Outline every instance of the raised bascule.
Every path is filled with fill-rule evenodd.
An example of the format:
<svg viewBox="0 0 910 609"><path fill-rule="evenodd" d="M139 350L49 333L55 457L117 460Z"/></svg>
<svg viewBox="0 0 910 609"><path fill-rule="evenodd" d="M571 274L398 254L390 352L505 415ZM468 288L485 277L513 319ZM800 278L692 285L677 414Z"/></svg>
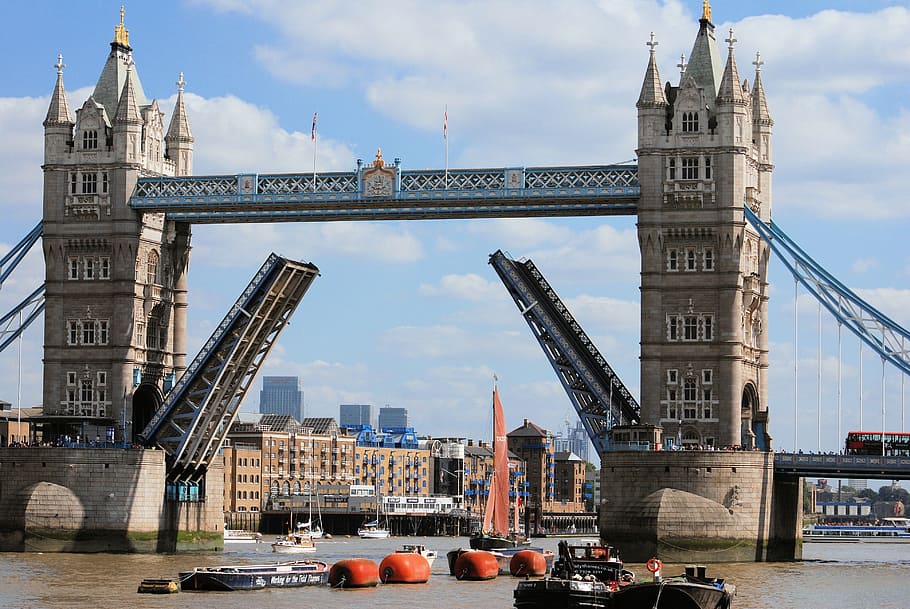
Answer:
<svg viewBox="0 0 910 609"><path fill-rule="evenodd" d="M637 215L641 265L641 387L636 401L533 263L495 252L489 259L550 362L602 459L601 534L629 560L786 560L800 557L801 472L775 460L768 428L768 263L771 252L795 255L794 274L864 341L881 349L885 333L902 344L908 333L865 309L796 247L771 222L772 126L757 53L753 83L741 79L735 58L733 31L726 39L726 58L719 52L709 4L705 2L693 48L675 86L660 80L654 34L638 101L638 165L410 171L381 157L350 172L267 175L192 176L193 140L179 76L175 108L166 127L157 101L145 98L122 15L95 90L73 117L63 83L63 58L57 60L57 79L45 121L44 203L42 222L0 262L0 282L37 239L44 243L45 283L0 322L27 317L15 331L0 333L0 351L33 320L44 314L43 438L100 438L138 450L0 449L0 551L168 551L221 546L223 475L217 453L251 381L318 272L314 265L271 255L193 361L187 366L186 319L192 223L291 222L509 217ZM638 451L619 439L650 437L650 450ZM691 450L654 450L662 437ZM907 372L907 353L902 347L890 356Z"/></svg>

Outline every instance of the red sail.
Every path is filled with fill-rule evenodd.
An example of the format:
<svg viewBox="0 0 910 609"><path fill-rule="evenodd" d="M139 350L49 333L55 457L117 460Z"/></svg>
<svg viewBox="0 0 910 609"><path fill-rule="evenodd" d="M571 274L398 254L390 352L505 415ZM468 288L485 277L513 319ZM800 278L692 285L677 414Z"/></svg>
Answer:
<svg viewBox="0 0 910 609"><path fill-rule="evenodd" d="M493 529L503 536L509 532L509 469L505 417L498 393L498 389L494 386L493 401L493 408L494 436L493 440L494 456L494 472L495 482L492 486L488 500L494 500L493 517Z"/></svg>

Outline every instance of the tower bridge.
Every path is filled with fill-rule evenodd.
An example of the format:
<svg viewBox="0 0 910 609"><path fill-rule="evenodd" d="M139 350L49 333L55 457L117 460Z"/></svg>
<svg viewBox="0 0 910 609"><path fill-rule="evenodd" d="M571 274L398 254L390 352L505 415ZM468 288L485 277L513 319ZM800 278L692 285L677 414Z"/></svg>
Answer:
<svg viewBox="0 0 910 609"><path fill-rule="evenodd" d="M73 116L63 83L62 58L45 122L43 222L23 241L23 249L42 238L47 281L16 310L32 309L27 322L0 337L4 346L44 310L44 434L80 432L162 450L114 460L103 452L0 451L0 464L14 474L0 490L0 549L25 550L31 533L27 524L48 516L31 512L39 496L78 514L64 528L84 542L43 549L169 550L209 546L221 539L220 477L216 454L245 391L291 313L319 271L311 264L270 258L196 358L187 366L186 339L187 279L192 224L211 223L636 215L641 262L641 387L636 401L531 261L514 261L497 251L490 260L545 353L602 458L601 532L631 560L656 556L690 561L709 551L711 560L780 560L800 557L801 496L799 477L827 464L775 456L768 428L768 264L773 247L788 240L771 222L772 123L758 56L751 85L739 76L732 31L721 54L709 5L705 2L692 50L676 86L661 80L653 34L637 106L637 163L580 167L516 167L411 171L377 157L349 172L193 176L193 137L179 79L176 105L167 125L156 101L145 99L122 16L94 93ZM867 308L794 245L774 253L796 256L791 268L849 328L896 361L906 363L905 332L881 315L870 325ZM628 424L657 429L696 450L611 451L610 431ZM121 491L114 519L92 473L111 468ZM164 493L177 485L191 485L192 493ZM896 339L874 339L876 331Z"/></svg>

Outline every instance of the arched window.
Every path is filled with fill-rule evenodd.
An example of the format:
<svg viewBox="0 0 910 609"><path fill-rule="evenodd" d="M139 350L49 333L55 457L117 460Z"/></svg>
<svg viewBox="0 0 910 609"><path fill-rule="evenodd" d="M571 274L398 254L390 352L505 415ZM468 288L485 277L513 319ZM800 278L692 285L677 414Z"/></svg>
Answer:
<svg viewBox="0 0 910 609"><path fill-rule="evenodd" d="M282 495L285 496L289 496L290 494L290 485L288 481L284 481L282 485Z"/></svg>
<svg viewBox="0 0 910 609"><path fill-rule="evenodd" d="M301 493L301 487L300 482L295 480L294 482L293 489L293 494L296 495L300 495Z"/></svg>
<svg viewBox="0 0 910 609"><path fill-rule="evenodd" d="M682 132L697 132L699 128L698 121L698 112L683 112L682 119Z"/></svg>
<svg viewBox="0 0 910 609"><path fill-rule="evenodd" d="M98 149L98 134L97 130L87 130L83 132L83 144L82 148L86 150Z"/></svg>
<svg viewBox="0 0 910 609"><path fill-rule="evenodd" d="M146 283L150 284L158 284L158 276L159 256L156 250L148 253L146 269Z"/></svg>
<svg viewBox="0 0 910 609"><path fill-rule="evenodd" d="M277 497L279 493L279 485L278 481L273 481L270 486L270 496L273 497Z"/></svg>

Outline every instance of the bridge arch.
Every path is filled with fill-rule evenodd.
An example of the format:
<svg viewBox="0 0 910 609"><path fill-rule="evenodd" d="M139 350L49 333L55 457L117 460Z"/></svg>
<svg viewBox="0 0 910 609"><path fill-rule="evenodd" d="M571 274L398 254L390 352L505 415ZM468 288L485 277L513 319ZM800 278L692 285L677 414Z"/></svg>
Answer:
<svg viewBox="0 0 910 609"><path fill-rule="evenodd" d="M134 442L138 441L138 434L142 432L163 402L163 395L156 384L145 382L140 384L134 393L132 400L132 430L130 441Z"/></svg>
<svg viewBox="0 0 910 609"><path fill-rule="evenodd" d="M744 449L751 449L755 448L757 443L762 443L765 435L763 430L756 428L761 424L756 421L755 415L759 410L759 394L755 386L752 382L747 382L743 388L741 400L741 441Z"/></svg>

